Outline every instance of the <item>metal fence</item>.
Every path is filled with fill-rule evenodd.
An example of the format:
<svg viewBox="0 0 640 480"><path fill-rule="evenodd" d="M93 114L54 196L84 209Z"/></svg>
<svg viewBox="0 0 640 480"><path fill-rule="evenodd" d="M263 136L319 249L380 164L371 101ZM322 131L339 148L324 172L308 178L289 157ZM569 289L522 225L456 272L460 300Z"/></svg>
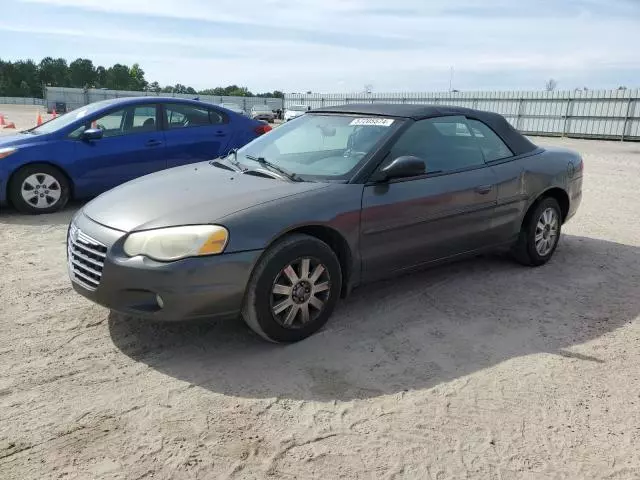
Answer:
<svg viewBox="0 0 640 480"><path fill-rule="evenodd" d="M294 105L306 105L315 108L353 103L389 103L446 105L466 107L495 112L504 115L512 125L523 133L530 135L565 136L570 137L627 140L640 140L640 89L621 90L567 91L542 92L538 91L526 92L515 91L497 92L393 93L319 94L286 94L285 99L285 108Z"/></svg>
<svg viewBox="0 0 640 480"><path fill-rule="evenodd" d="M279 98L219 96L192 94L162 93L150 92L130 91L99 89L89 89L58 87L45 87L45 101L48 108L52 108L56 102L64 102L69 110L73 109L98 101L109 99L125 97L148 96L158 96L189 99L198 98L202 101L215 104L228 103L232 103L238 105L248 112L253 105L266 105L273 110L283 109L283 100Z"/></svg>
<svg viewBox="0 0 640 480"><path fill-rule="evenodd" d="M0 105L4 104L5 105L44 105L44 100L39 98L23 97L4 97L0 96Z"/></svg>

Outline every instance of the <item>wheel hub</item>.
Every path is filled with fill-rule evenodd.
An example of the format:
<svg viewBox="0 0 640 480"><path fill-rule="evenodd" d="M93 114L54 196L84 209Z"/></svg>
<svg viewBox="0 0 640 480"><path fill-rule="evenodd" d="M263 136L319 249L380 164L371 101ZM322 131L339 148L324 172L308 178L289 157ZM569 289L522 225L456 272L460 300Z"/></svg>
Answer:
<svg viewBox="0 0 640 480"><path fill-rule="evenodd" d="M293 287L292 294L293 301L298 304L300 304L308 302L311 296L311 286L309 282L305 281L300 281Z"/></svg>
<svg viewBox="0 0 640 480"><path fill-rule="evenodd" d="M39 209L48 208L58 202L62 193L59 182L51 175L43 173L37 173L27 177L22 183L21 192L23 200L31 206Z"/></svg>

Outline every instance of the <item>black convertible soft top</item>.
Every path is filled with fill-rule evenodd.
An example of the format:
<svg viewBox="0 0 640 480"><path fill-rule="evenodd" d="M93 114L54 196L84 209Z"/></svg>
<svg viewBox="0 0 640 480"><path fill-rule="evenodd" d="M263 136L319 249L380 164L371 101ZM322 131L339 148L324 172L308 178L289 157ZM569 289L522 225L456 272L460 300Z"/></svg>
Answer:
<svg viewBox="0 0 640 480"><path fill-rule="evenodd" d="M498 134L509 147L515 155L525 154L539 148L515 129L504 117L496 113L460 107L441 105L415 104L396 104L380 103L378 104L347 104L338 106L318 108L311 111L313 113L341 113L371 115L389 117L409 118L415 120L447 116L463 116L481 121Z"/></svg>

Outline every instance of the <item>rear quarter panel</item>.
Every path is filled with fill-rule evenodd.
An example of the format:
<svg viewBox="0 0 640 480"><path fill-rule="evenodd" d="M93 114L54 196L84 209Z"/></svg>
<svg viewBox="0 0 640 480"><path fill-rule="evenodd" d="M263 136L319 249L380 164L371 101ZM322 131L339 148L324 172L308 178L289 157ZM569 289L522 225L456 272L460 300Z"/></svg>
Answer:
<svg viewBox="0 0 640 480"><path fill-rule="evenodd" d="M530 154L504 162L496 162L491 166L497 177L498 198L494 222L503 239L508 240L518 235L524 216L531 205L544 193L553 188L560 188L568 194L570 199L570 207L569 218L580 203L582 179L582 159L578 153L567 149L548 148L538 150Z"/></svg>

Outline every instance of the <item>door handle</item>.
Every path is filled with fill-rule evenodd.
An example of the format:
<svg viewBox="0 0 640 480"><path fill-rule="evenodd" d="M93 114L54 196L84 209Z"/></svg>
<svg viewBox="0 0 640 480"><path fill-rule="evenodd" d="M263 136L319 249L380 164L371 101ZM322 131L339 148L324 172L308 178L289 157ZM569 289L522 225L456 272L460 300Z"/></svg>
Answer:
<svg viewBox="0 0 640 480"><path fill-rule="evenodd" d="M149 147L153 147L158 146L162 144L162 142L158 140L149 140L146 142L146 146Z"/></svg>
<svg viewBox="0 0 640 480"><path fill-rule="evenodd" d="M216 137L221 137L226 136L226 132L222 131L218 131L214 133Z"/></svg>
<svg viewBox="0 0 640 480"><path fill-rule="evenodd" d="M475 192L476 192L483 195L487 194L492 191L493 186L491 185L483 185L475 188Z"/></svg>

